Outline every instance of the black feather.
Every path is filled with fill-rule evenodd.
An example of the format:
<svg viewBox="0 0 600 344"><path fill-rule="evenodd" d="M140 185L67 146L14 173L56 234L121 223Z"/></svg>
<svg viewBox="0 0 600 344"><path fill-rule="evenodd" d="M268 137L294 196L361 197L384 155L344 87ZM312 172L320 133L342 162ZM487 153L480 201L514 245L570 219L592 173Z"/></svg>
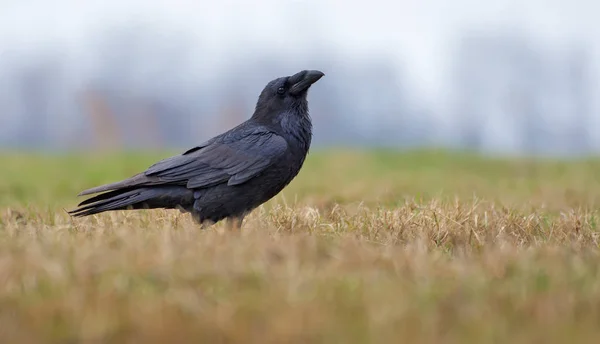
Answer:
<svg viewBox="0 0 600 344"><path fill-rule="evenodd" d="M241 219L250 211L279 193L300 171L309 149L312 137L312 125L308 111L307 94L309 87L324 75L318 71L302 71L294 75L273 80L264 88L258 99L255 111L251 118L232 129L178 155L164 159L152 165L145 171L122 181L104 185L83 191L80 195L105 192L79 203L79 208L69 212L75 216L85 216L113 210L151 208L181 209L191 212L194 219L200 222L208 221L217 222L225 218ZM286 90L282 95L277 90L282 87Z"/></svg>

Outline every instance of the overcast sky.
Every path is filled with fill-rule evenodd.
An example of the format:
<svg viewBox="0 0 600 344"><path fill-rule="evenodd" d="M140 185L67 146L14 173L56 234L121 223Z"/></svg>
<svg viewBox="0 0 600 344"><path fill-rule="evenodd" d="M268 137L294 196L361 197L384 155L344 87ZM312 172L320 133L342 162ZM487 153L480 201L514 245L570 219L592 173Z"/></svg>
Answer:
<svg viewBox="0 0 600 344"><path fill-rule="evenodd" d="M513 31L528 34L535 41L548 43L555 49L574 42L583 44L593 53L593 61L600 61L600 2L592 0L409 0L375 0L363 1L341 0L209 0L106 0L90 1L62 0L0 0L0 54L9 51L25 60L29 53L39 48L51 48L64 54L70 68L92 68L97 61L97 40L103 31L122 25L150 27L153 33L161 36L163 42L184 34L189 40L196 64L188 74L205 76L218 73L218 67L227 59L242 59L250 48L258 51L306 52L324 47L345 59L360 59L372 54L388 53L410 79L411 95L434 112L443 127L452 123L445 101L452 89L449 70L460 35L467 30ZM501 138L514 132L511 127L502 127L503 118L488 114L490 137ZM592 93L600 90L597 62ZM595 123L591 126L600 128L600 115L594 112ZM322 66L304 66L311 69L323 69Z"/></svg>
<svg viewBox="0 0 600 344"><path fill-rule="evenodd" d="M402 0L398 1L384 0L355 1L341 0L266 0L258 1L236 0L219 1L167 0L104 0L100 1L48 0L27 1L0 0L0 51L7 49L27 49L41 45L62 46L68 54L83 53L90 42L90 34L117 23L148 23L164 27L166 32L182 29L202 42L202 49L210 51L203 57L218 62L228 50L246 46L250 42L288 50L305 49L310 42L303 27L310 24L326 44L336 46L355 57L380 49L391 52L399 61L406 61L410 67L409 73L419 90L429 94L442 91L444 72L455 37L463 28L523 28L537 38L558 44L574 38L592 46L596 55L600 57L600 21L596 18L600 10L600 2L589 0L497 0L491 1L469 0Z"/></svg>

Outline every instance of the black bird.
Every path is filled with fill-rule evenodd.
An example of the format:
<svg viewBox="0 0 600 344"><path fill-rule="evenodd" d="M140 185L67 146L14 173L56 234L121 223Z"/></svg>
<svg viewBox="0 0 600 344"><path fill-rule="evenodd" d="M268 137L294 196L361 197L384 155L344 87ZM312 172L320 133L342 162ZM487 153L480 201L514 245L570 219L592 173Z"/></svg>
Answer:
<svg viewBox="0 0 600 344"><path fill-rule="evenodd" d="M259 96L254 113L251 118L237 126L181 154L159 161L143 172L122 181L92 188L81 192L78 196L104 192L80 203L78 208L68 213L76 217L92 215L107 211L137 209L178 209L183 212L190 213L195 222L205 227L227 218L235 228L239 229L245 216L254 209L272 198L285 188L300 171L310 147L312 136L312 125L308 109L307 94L309 87L324 75L320 70L305 70L291 76L277 78L268 83Z"/></svg>

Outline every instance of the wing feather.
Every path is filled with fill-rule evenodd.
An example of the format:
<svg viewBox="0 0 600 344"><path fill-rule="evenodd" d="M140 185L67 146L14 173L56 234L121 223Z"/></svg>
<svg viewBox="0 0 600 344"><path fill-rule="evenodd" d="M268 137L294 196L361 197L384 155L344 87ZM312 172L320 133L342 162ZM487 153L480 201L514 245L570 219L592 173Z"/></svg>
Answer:
<svg viewBox="0 0 600 344"><path fill-rule="evenodd" d="M226 182L230 185L239 185L244 183L258 175L274 162L282 157L287 149L287 143L282 137L272 132L264 130L247 131L244 136L239 134L234 137L225 137L220 140L215 140L200 147L195 147L181 155L165 159L151 166L144 174L149 177L154 177L162 181L172 183L185 183L188 188L202 188Z"/></svg>

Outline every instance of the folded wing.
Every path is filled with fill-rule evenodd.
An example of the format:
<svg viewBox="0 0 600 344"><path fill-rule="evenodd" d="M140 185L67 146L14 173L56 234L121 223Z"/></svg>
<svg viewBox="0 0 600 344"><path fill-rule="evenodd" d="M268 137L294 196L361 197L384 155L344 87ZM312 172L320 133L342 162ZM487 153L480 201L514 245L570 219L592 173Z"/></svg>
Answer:
<svg viewBox="0 0 600 344"><path fill-rule="evenodd" d="M259 174L274 162L281 158L287 149L287 143L281 136L269 131L255 131L240 137L218 140L198 149L194 148L181 155L158 162L145 171L146 177L155 178L166 183L172 183L185 182L188 188L202 188L226 182L230 185L239 185Z"/></svg>

